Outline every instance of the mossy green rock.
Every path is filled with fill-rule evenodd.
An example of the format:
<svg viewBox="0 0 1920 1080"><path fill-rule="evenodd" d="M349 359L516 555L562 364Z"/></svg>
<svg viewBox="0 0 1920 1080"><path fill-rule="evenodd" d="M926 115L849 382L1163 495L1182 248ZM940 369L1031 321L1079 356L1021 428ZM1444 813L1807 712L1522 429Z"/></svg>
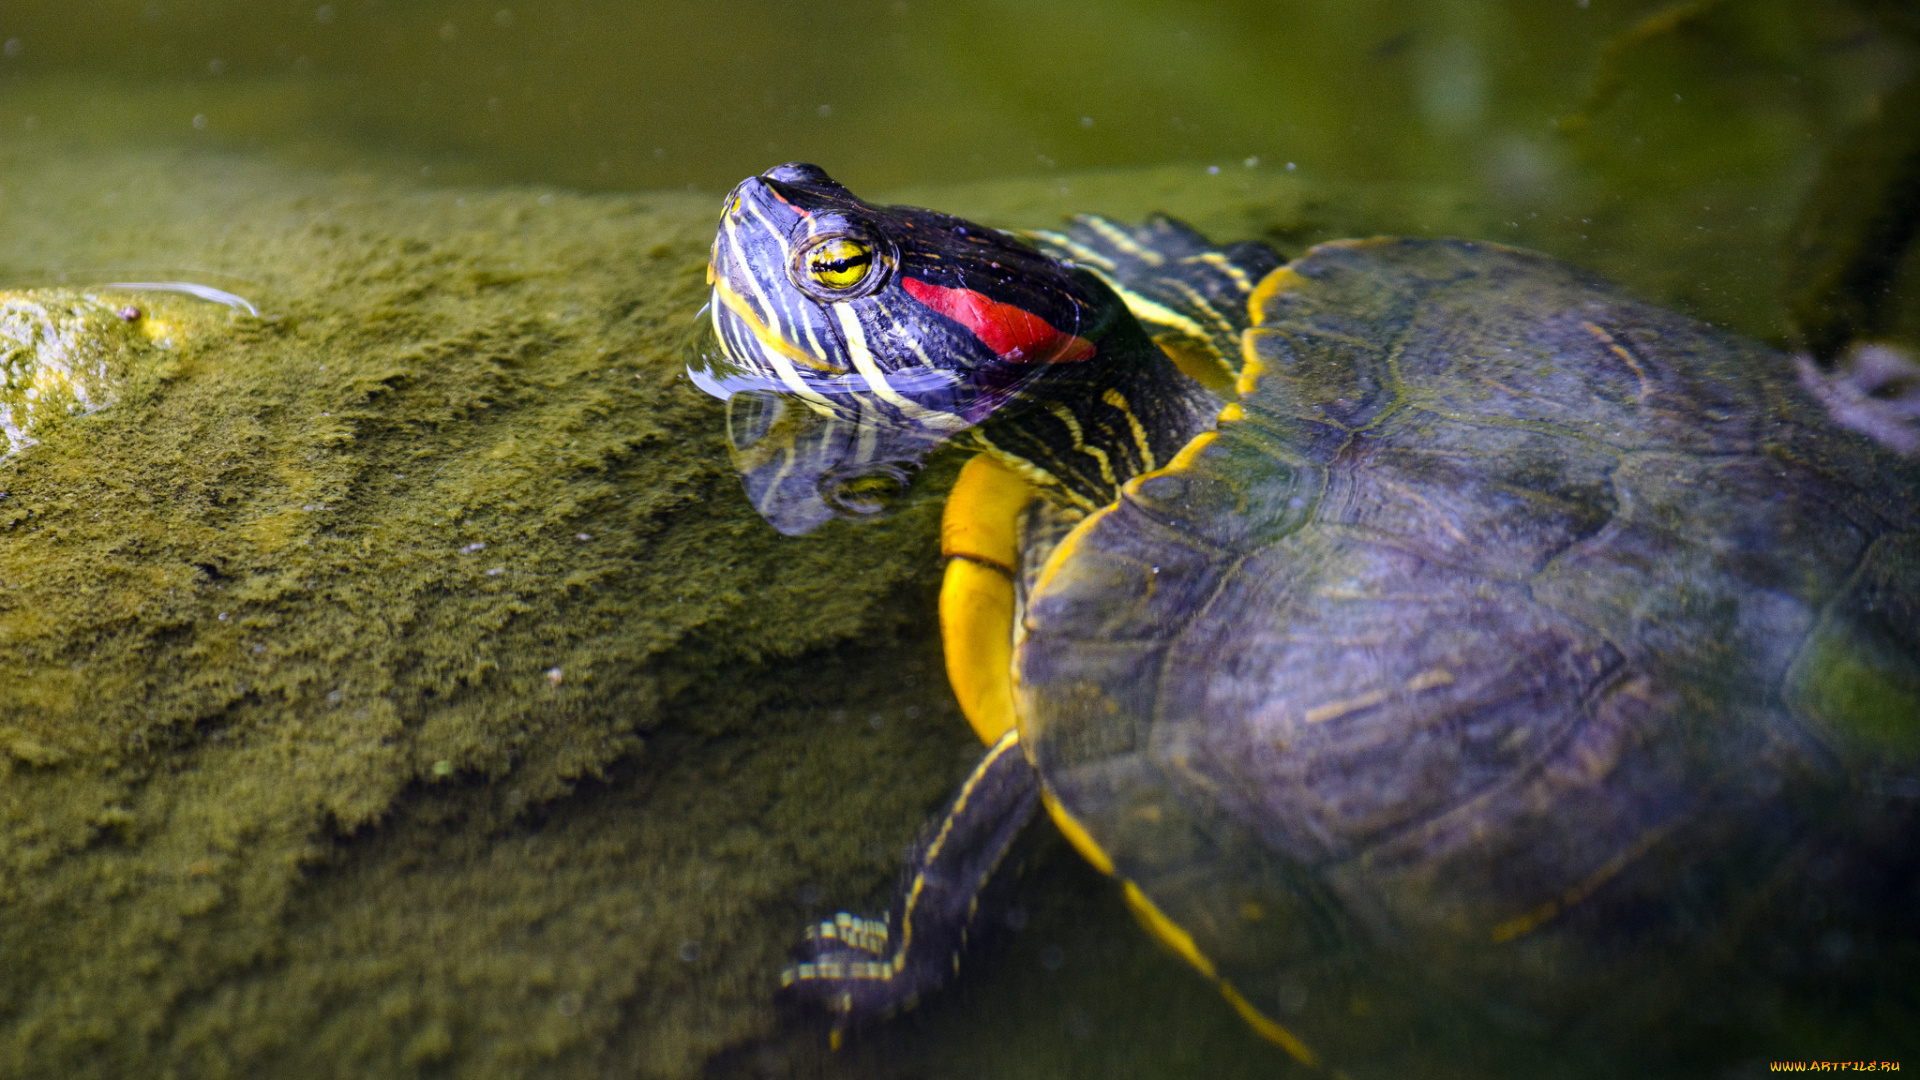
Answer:
<svg viewBox="0 0 1920 1080"><path fill-rule="evenodd" d="M777 958L807 913L795 890L856 893L890 874L896 847L963 764L928 632L937 490L876 528L794 545L753 517L725 460L718 407L683 381L677 345L699 304L711 199L416 190L369 178L312 178L257 164L126 155L5 161L4 272L10 285L50 280L46 266L113 267L100 280L185 277L184 265L259 304L260 317L175 295L106 293L177 329L170 350L148 342L112 406L50 426L0 467L0 1075L17 1076L403 1075L434 1064L464 1075L523 1075L535 1062L685 1076L717 1049L768 1029ZM839 646L861 639L893 659L889 679L826 679ZM836 711L856 710L835 753L819 735ZM838 827L850 813L879 824L870 836ZM107 218L95 209L103 185L121 194Z"/></svg>
<svg viewBox="0 0 1920 1080"><path fill-rule="evenodd" d="M0 460L38 444L38 433L73 416L90 414L114 403L128 383L166 368L172 327L162 320L142 318L141 309L132 306L116 307L103 296L64 289L44 289L21 292L0 292L0 437Z"/></svg>

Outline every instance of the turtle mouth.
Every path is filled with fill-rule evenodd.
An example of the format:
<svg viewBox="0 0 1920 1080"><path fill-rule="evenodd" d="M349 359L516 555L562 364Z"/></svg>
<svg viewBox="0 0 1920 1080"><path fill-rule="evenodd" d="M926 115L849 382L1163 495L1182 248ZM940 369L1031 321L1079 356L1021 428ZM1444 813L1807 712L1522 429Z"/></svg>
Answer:
<svg viewBox="0 0 1920 1080"><path fill-rule="evenodd" d="M874 382L858 371L842 370L830 373L806 373L798 387L754 358L743 360L728 346L726 334L702 308L701 324L693 329L683 353L685 371L697 389L723 402L742 392L760 392L808 402L816 408L851 416L861 412L861 400L875 396ZM964 382L958 374L938 368L920 367L888 373L886 381L891 390L916 398L932 399L953 394Z"/></svg>

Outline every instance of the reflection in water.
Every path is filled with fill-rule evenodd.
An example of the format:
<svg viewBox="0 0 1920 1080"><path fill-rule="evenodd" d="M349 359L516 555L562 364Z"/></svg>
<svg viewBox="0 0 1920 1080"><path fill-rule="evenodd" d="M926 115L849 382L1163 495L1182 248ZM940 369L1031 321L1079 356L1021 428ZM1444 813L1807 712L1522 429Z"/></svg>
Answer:
<svg viewBox="0 0 1920 1080"><path fill-rule="evenodd" d="M835 517L865 518L883 512L906 490L926 454L945 437L876 413L857 394L829 400L833 405L825 409L800 396L763 386L745 387L702 369L689 369L696 386L727 402L727 441L753 507L782 533L802 536Z"/></svg>

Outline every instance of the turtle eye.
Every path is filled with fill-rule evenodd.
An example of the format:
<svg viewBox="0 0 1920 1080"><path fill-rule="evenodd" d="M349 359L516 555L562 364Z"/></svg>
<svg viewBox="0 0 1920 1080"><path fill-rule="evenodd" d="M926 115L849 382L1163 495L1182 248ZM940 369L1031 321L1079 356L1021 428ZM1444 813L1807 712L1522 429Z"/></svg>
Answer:
<svg viewBox="0 0 1920 1080"><path fill-rule="evenodd" d="M833 291L845 291L857 286L874 270L875 260L872 246L858 239L843 236L829 238L810 247L805 254L804 268L807 275L818 287Z"/></svg>
<svg viewBox="0 0 1920 1080"><path fill-rule="evenodd" d="M810 224L817 232L799 243L788 266L789 279L801 291L817 301L836 303L868 296L883 288L898 257L886 240L856 223L839 220L815 218Z"/></svg>

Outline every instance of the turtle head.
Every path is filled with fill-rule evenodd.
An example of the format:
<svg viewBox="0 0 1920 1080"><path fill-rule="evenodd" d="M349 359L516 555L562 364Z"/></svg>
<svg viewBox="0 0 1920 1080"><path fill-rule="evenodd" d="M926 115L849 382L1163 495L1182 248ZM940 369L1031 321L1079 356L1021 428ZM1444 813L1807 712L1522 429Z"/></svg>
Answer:
<svg viewBox="0 0 1920 1080"><path fill-rule="evenodd" d="M725 357L744 371L777 381L789 392L828 398L865 393L919 420L921 410L940 414L932 423L974 424L1043 365L1092 359L1100 328L1112 318L1113 295L1076 270L1006 233L925 209L870 206L812 165L790 163L739 183L727 198L711 254L712 316Z"/></svg>
<svg viewBox="0 0 1920 1080"><path fill-rule="evenodd" d="M1116 294L1088 272L1055 260L1015 236L934 211L869 205L813 165L787 164L740 182L725 201L709 264L710 314L716 348L693 378L704 390L729 400L729 438L755 506L782 532L804 533L833 516L859 516L881 510L932 448L1022 398L1024 390L1050 368L1085 365L1099 355L1109 332L1134 325Z"/></svg>

